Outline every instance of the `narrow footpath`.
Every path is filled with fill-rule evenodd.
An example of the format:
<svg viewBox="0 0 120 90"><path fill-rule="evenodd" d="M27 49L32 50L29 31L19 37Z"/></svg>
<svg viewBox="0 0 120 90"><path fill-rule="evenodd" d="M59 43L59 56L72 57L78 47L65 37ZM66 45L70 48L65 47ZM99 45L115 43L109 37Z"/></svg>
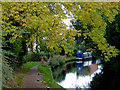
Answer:
<svg viewBox="0 0 120 90"><path fill-rule="evenodd" d="M23 88L47 88L50 86L45 85L42 83L43 81L42 77L44 76L38 71L38 65L37 65L33 67L29 70L29 72L24 75L23 80Z"/></svg>

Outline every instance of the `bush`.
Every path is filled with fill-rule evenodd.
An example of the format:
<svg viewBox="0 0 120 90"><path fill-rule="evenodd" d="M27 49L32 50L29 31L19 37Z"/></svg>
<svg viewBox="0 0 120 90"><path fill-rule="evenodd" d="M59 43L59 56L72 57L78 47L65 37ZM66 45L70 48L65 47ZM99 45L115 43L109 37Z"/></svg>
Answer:
<svg viewBox="0 0 120 90"><path fill-rule="evenodd" d="M47 52L42 51L38 53L41 57L41 60L43 55L44 62L45 60L47 63L48 58L52 55L51 54Z"/></svg>
<svg viewBox="0 0 120 90"><path fill-rule="evenodd" d="M47 61L50 55L49 53L43 52L43 51L38 53L32 52L31 51L27 53L23 58L23 62L25 63L31 61L41 61L42 59L42 55L43 57L43 58L46 62Z"/></svg>
<svg viewBox="0 0 120 90"><path fill-rule="evenodd" d="M56 55L52 57L50 62L50 66L53 68L57 66L59 66L65 64L65 59L61 58L60 55Z"/></svg>
<svg viewBox="0 0 120 90"><path fill-rule="evenodd" d="M32 52L28 52L23 58L23 62L25 63L29 61L40 61L41 59L40 55L37 53Z"/></svg>

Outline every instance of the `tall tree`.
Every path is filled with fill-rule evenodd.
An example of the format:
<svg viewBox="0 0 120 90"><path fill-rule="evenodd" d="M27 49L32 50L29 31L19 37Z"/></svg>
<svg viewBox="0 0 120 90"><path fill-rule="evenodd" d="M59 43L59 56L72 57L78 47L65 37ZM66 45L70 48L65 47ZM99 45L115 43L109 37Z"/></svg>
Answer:
<svg viewBox="0 0 120 90"><path fill-rule="evenodd" d="M83 27L82 22L79 20L74 21L76 22L72 22L73 27L80 33L77 33L81 35L80 36L76 35L75 38L75 50L81 50L85 52L86 51L88 50L86 49L93 48L94 48L95 44L94 46L93 43L91 39L89 39L91 38L87 36L86 40L85 38L84 40L85 36L84 38L84 33L86 33L86 31ZM87 26L90 31L92 27L93 26L88 25ZM82 32L79 32L80 31Z"/></svg>
<svg viewBox="0 0 120 90"><path fill-rule="evenodd" d="M74 37L77 33L79 37L80 35L81 37L81 30L78 31L74 29L66 29L66 25L61 20L66 18L66 14L70 16L73 20L74 21L77 19L79 19L83 25L83 28L85 31L84 35L83 33L84 39L90 38L94 44L98 46L93 47L101 51L104 56L106 61L110 59L108 58L114 57L116 56L118 51L115 47L108 44L104 36L106 28L106 24L107 22L111 22L113 21L115 16L118 12L119 8L118 7L118 3L114 2L100 3L88 3L78 2L68 3L64 2L58 3L54 2L50 3L49 2L41 3L36 3L32 2L30 3L3 3L3 11L4 9L3 15L3 19L4 23L8 23L7 26L3 25L2 27L4 31L11 32L21 31L22 32L30 32L30 40L26 41L28 42L27 44L28 46L38 38L38 42L41 41L46 44L48 48L52 51L56 51L60 52L61 50L62 49L58 46L61 44L65 51L65 53L72 53L74 49L73 48L72 46L74 43L75 38ZM13 33L14 38L11 38L11 42L15 41L17 38L21 38L22 37L22 33ZM66 8L62 9L62 4ZM95 49L90 48L90 50L95 51ZM93 26L92 27L90 31L89 26ZM18 23L19 22L18 26L14 25ZM62 35L59 34L61 33Z"/></svg>
<svg viewBox="0 0 120 90"><path fill-rule="evenodd" d="M67 3L63 2L62 4L65 6L68 12L68 14L72 13L71 16L73 16L74 20L79 19L81 22L86 33L83 34L84 38L85 39L89 37L90 37L93 43L93 44L98 45L93 48L97 48L95 49L99 50L103 53L101 55L105 56L105 60L108 61L109 59L109 58L117 56L118 50L114 47L116 46L110 46L112 45L108 44L106 38L105 39L104 35L106 31L106 26L108 21L109 22L111 23L114 19L115 15L118 14L119 9L118 6L119 8L118 2L107 2L99 3L101 2L96 3L92 2L92 3L77 2L71 3ZM89 26L92 26L91 30L90 28L89 30ZM78 33L79 36L81 36L81 34L82 33ZM94 51L95 50L91 48L90 50ZM83 31L81 30L79 30L79 32Z"/></svg>
<svg viewBox="0 0 120 90"><path fill-rule="evenodd" d="M93 90L97 90L95 89L99 90L104 89L111 90L119 88L120 84L120 72L119 74L120 70L120 61L119 56L120 58L120 52L117 57L111 58L109 62L103 62L103 68L102 72L104 73L98 74L94 77L92 82L91 83L91 89ZM116 14L115 20L111 23L108 23L107 28L105 36L107 40L107 42L111 45L115 46L116 48L120 50L119 44L120 38L120 29L119 25L120 17L120 12L117 16Z"/></svg>
<svg viewBox="0 0 120 90"><path fill-rule="evenodd" d="M59 13L57 12L59 11L55 12L52 9L53 7L51 3L33 3L35 2L27 3L17 3L11 2L13 3L2 3L3 5L3 23L7 23L7 25L2 25L2 27L4 31L9 33L14 32L12 35L13 36L11 39L11 43L15 41L15 40L23 37L22 33L25 32L30 32L29 35L30 35L30 39L26 41L28 47L32 44L30 43L34 43L34 41L42 42L46 44L49 49L54 52L55 51L61 52L61 48L59 47L59 43L61 43L61 44L65 50L65 53L72 52L71 45L71 44L75 44L72 42L74 41L74 37L73 37L76 31L77 30L66 30L66 25L62 22L62 18L66 18L65 17L65 14L61 15L64 16L64 17L61 17L60 13L64 12L63 11L58 3L54 3L56 7L55 7L58 11L58 8L60 9ZM68 34L69 31L69 37L66 37ZM60 32L63 35L61 36L60 37ZM68 40L69 42L69 43L67 42ZM15 25L18 24L17 26Z"/></svg>

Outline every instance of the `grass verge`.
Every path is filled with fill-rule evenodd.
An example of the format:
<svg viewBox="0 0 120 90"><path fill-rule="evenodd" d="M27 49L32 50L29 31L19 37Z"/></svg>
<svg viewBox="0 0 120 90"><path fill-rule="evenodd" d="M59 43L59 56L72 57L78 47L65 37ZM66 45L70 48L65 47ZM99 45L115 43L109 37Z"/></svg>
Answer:
<svg viewBox="0 0 120 90"><path fill-rule="evenodd" d="M74 56L70 56L72 57L66 57L68 58L64 61L68 61L72 59L76 59L76 57ZM71 61L73 62L65 63L65 65L76 63L75 62L75 61Z"/></svg>
<svg viewBox="0 0 120 90"><path fill-rule="evenodd" d="M70 57L66 57L68 58L64 61L72 60L70 59L76 59L76 57L74 56Z"/></svg>
<svg viewBox="0 0 120 90"><path fill-rule="evenodd" d="M38 71L39 71L44 74L43 76L43 80L47 81L45 83L45 84L55 88L63 88L57 84L54 80L52 74L51 68L49 67L47 67L43 65L39 65L38 67Z"/></svg>
<svg viewBox="0 0 120 90"><path fill-rule="evenodd" d="M17 77L16 76L16 81L19 87L20 86L24 83L23 82L22 80L24 76L22 75Z"/></svg>
<svg viewBox="0 0 120 90"><path fill-rule="evenodd" d="M34 62L28 62L24 64L23 63L23 68L24 68L26 69L22 72L25 73L29 72L30 68L32 68L32 67L37 65L40 64L40 61L36 62L38 61Z"/></svg>

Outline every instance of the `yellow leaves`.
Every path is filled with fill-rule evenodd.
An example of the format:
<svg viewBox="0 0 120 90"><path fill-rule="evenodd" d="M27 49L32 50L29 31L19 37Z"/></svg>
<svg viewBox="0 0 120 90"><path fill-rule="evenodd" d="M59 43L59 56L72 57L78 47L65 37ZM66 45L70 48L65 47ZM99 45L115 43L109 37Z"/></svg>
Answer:
<svg viewBox="0 0 120 90"><path fill-rule="evenodd" d="M87 37L87 33L83 33L84 39L88 38Z"/></svg>
<svg viewBox="0 0 120 90"><path fill-rule="evenodd" d="M10 43L14 43L18 35L14 35L14 37L10 38Z"/></svg>
<svg viewBox="0 0 120 90"><path fill-rule="evenodd" d="M27 29L31 32L30 36L30 40L28 41L28 45L35 40L36 40L36 36L37 37L42 41L45 43L47 42L48 47L53 51L54 51L53 47L54 48L58 51L60 51L60 48L58 47L61 43L61 45L65 50L65 54L73 52L72 51L72 47L70 46L74 44L74 42L75 38L72 36L76 36L77 33L79 38L80 36L81 38L81 32L80 30L78 31L74 29L72 29L66 30L66 26L62 21L61 19L66 17L63 12L59 4L56 4L56 7L54 7L54 4L56 3L52 3L53 7L56 9L58 16L54 16L54 15L49 9L49 3L38 3L32 2L30 3L11 3L11 5L8 4L10 3L5 3L7 4L3 5L4 17L3 15L5 22L6 20L8 21L10 17L11 16L21 25L19 29L23 32ZM87 30L89 29L88 26L89 25L93 27L90 33L88 34L87 32L83 32L84 39L86 39L88 35L91 39L92 39L93 43L98 45L98 49L102 51L104 53L106 52L107 59L112 56L115 56L116 54L115 48L109 46L104 38L104 34L106 26L106 24L103 20L103 17L101 17L101 13L105 14L108 18L106 18L110 21L113 21L113 17L114 18L110 12L106 9L109 9L110 8L109 5L101 3L82 3L78 2L78 3L81 7L81 9L78 9L78 6L74 3L62 3L68 10L68 15L71 11L75 19L78 14L77 20L79 18L81 21L83 25L83 29ZM11 30L8 32L15 31L19 28L15 28L11 27L12 25L12 23L8 22L10 25L10 29L9 29L4 26L3 27L4 31ZM15 33L14 32L13 39L11 39L11 42L15 42L13 41L17 39L15 38L22 38L22 35ZM116 7L113 3L113 6L111 9L114 13L118 13L117 10L113 9L112 8L116 8ZM43 40L43 37L47 37L48 40ZM104 8L105 9L102 9L100 4L102 4ZM12 13L7 13L10 11ZM20 12L20 11L24 11L25 12ZM58 34L63 33L60 35ZM93 49L90 50L94 51ZM100 9L99 10L99 11L96 10ZM101 31L99 30L100 28L101 30ZM111 51L112 53L112 54L110 53ZM22 26L22 30L21 28ZM59 41L59 45L58 43Z"/></svg>
<svg viewBox="0 0 120 90"><path fill-rule="evenodd" d="M83 38L86 39L88 37L86 36Z"/></svg>
<svg viewBox="0 0 120 90"><path fill-rule="evenodd" d="M78 37L81 37L81 33L78 33Z"/></svg>
<svg viewBox="0 0 120 90"><path fill-rule="evenodd" d="M18 37L22 38L22 34L21 36Z"/></svg>
<svg viewBox="0 0 120 90"><path fill-rule="evenodd" d="M93 39L94 44L97 44L98 49L102 51L102 53L106 56L105 59L107 61L110 59L108 58L115 57L117 54L116 50L117 51L114 46L111 46L109 45L104 37L104 33L100 30L98 30L94 28L94 29L91 33L90 31L88 35L91 37L92 41Z"/></svg>
<svg viewBox="0 0 120 90"><path fill-rule="evenodd" d="M9 16L13 16L12 12L10 15L9 13Z"/></svg>
<svg viewBox="0 0 120 90"><path fill-rule="evenodd" d="M105 61L110 61L109 57L107 56L105 56Z"/></svg>
<svg viewBox="0 0 120 90"><path fill-rule="evenodd" d="M112 9L113 13L118 14L118 11L116 9Z"/></svg>
<svg viewBox="0 0 120 90"><path fill-rule="evenodd" d="M23 26L26 26L26 24L23 24Z"/></svg>
<svg viewBox="0 0 120 90"><path fill-rule="evenodd" d="M25 9L21 8L18 10L22 11Z"/></svg>

